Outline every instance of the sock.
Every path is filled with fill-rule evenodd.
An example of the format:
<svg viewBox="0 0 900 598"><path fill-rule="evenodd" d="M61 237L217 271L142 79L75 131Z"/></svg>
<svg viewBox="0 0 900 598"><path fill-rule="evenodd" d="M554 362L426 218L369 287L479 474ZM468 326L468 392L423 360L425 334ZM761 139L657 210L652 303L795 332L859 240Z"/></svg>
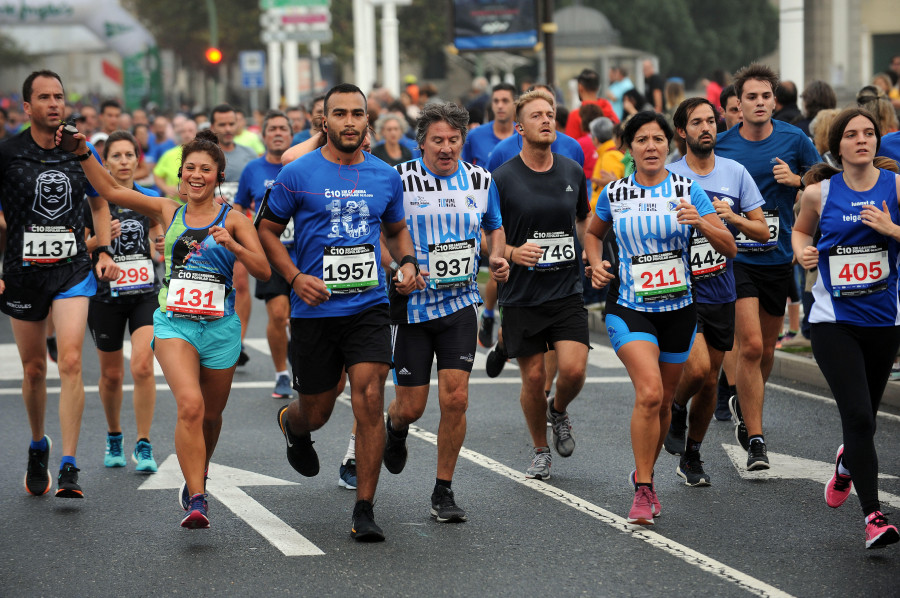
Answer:
<svg viewBox="0 0 900 598"><path fill-rule="evenodd" d="M451 488L452 480L444 480L437 478L436 479L435 488L440 487L444 487L449 489Z"/></svg>
<svg viewBox="0 0 900 598"><path fill-rule="evenodd" d="M40 441L31 441L30 448L33 450L37 450L46 451L49 447L46 436L43 436Z"/></svg>
<svg viewBox="0 0 900 598"><path fill-rule="evenodd" d="M686 445L686 453L699 453L701 447L702 441L697 441L689 437L688 437Z"/></svg>
<svg viewBox="0 0 900 598"><path fill-rule="evenodd" d="M150 444L150 442L148 438L144 437L143 438L139 438L137 442L144 442L148 444Z"/></svg>
<svg viewBox="0 0 900 598"><path fill-rule="evenodd" d="M123 436L122 432L115 433L109 432L108 433L108 438L112 439L116 439L117 438L122 440Z"/></svg>
<svg viewBox="0 0 900 598"><path fill-rule="evenodd" d="M284 370L282 371L277 371L276 374L276 383L278 379L282 375L290 377L289 374L288 370Z"/></svg>
<svg viewBox="0 0 900 598"><path fill-rule="evenodd" d="M351 460L355 460L355 442L356 436L351 433L350 435L350 439L347 450L343 459L342 464L347 464Z"/></svg>
<svg viewBox="0 0 900 598"><path fill-rule="evenodd" d="M842 459L841 459L838 464L837 470L840 475L849 476L851 475L850 471L844 467Z"/></svg>
<svg viewBox="0 0 900 598"><path fill-rule="evenodd" d="M678 404L679 403L673 401L672 406L673 411L680 413L684 412L686 410L686 406L682 406Z"/></svg>
<svg viewBox="0 0 900 598"><path fill-rule="evenodd" d="M554 401L554 402L549 404L549 406L551 414L556 415L564 415L565 411L561 412L557 411L554 406L555 400Z"/></svg>
<svg viewBox="0 0 900 598"><path fill-rule="evenodd" d="M77 468L76 460L74 456L63 456L60 463L60 470L62 470L64 466L68 463Z"/></svg>
<svg viewBox="0 0 900 598"><path fill-rule="evenodd" d="M642 486L652 490L652 483L636 483L635 486L635 491L637 491Z"/></svg>
<svg viewBox="0 0 900 598"><path fill-rule="evenodd" d="M492 309L484 309L482 314L484 318L494 318L494 310Z"/></svg>
<svg viewBox="0 0 900 598"><path fill-rule="evenodd" d="M719 387L724 388L728 388L727 377L723 368L720 372L720 377L719 375L718 383Z"/></svg>
<svg viewBox="0 0 900 598"><path fill-rule="evenodd" d="M749 444L751 444L756 441L760 442L764 444L765 444L764 438L763 435L752 435L754 436L750 436L748 440Z"/></svg>

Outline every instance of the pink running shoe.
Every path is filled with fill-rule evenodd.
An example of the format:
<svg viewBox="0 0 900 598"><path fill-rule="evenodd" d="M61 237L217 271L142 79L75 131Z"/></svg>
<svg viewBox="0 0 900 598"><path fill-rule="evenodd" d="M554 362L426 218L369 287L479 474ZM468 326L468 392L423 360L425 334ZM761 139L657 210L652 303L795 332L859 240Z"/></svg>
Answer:
<svg viewBox="0 0 900 598"><path fill-rule="evenodd" d="M646 486L641 486L635 491L633 504L627 518L627 522L631 524L644 525L653 525L652 490Z"/></svg>
<svg viewBox="0 0 900 598"><path fill-rule="evenodd" d="M890 544L896 543L900 538L900 534L895 526L889 524L885 516L879 511L875 511L866 517L866 549L878 548L882 548ZM637 503L637 498L634 502Z"/></svg>
<svg viewBox="0 0 900 598"><path fill-rule="evenodd" d="M653 474L651 474L651 502L653 510L653 518L661 516L661 506L655 488L655 482L653 478ZM635 478L636 470L632 470L629 478L632 489L636 487Z"/></svg>
<svg viewBox="0 0 900 598"><path fill-rule="evenodd" d="M835 469L834 474L825 487L825 499L828 506L834 508L840 507L847 499L852 489L852 480L850 475L843 475L838 472L838 464L840 464L844 448L842 444L837 451Z"/></svg>

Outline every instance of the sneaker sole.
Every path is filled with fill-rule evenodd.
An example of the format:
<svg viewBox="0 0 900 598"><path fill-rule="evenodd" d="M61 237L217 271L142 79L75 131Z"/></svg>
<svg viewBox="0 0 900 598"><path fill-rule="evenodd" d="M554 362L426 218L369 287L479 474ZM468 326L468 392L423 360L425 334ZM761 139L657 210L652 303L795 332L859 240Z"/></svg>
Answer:
<svg viewBox="0 0 900 598"><path fill-rule="evenodd" d="M351 537L358 542L364 542L368 543L381 542L385 540L383 532L376 530L370 530L358 532L355 529L351 529Z"/></svg>
<svg viewBox="0 0 900 598"><path fill-rule="evenodd" d="M290 399L292 395L288 394L281 394L273 392L272 394L271 392L271 398L276 399L282 399L280 400Z"/></svg>
<svg viewBox="0 0 900 598"><path fill-rule="evenodd" d="M188 529L209 529L210 525L209 518L198 511L191 511L181 522L181 527Z"/></svg>
<svg viewBox="0 0 900 598"><path fill-rule="evenodd" d="M680 468L679 465L676 469L676 474L680 477L685 480L685 485L691 487L695 487L710 486L711 484L708 479L702 479L695 484L691 484L686 476Z"/></svg>
<svg viewBox="0 0 900 598"><path fill-rule="evenodd" d="M748 464L747 469L749 471L753 471L766 470L770 469L770 464L766 462L759 461L751 464Z"/></svg>
<svg viewBox="0 0 900 598"><path fill-rule="evenodd" d="M143 463L136 458L134 454L132 454L131 457L132 462L136 465L135 471L139 473L152 474L157 473L158 469L158 465L154 461L148 462Z"/></svg>
<svg viewBox="0 0 900 598"><path fill-rule="evenodd" d="M734 424L734 431L736 440L741 447L745 450L749 450L749 438L745 441L741 441L741 427L743 427L743 435L746 436L748 435L746 427L738 413L738 410L734 408L730 399L728 401L729 411L732 416L732 421Z"/></svg>
<svg viewBox="0 0 900 598"><path fill-rule="evenodd" d="M530 475L526 473L525 476L526 479L534 479L544 481L551 479L551 475L549 473L545 475L539 474Z"/></svg>
<svg viewBox="0 0 900 598"><path fill-rule="evenodd" d="M51 476L48 467L47 474L47 484L45 489L39 493L33 492L28 486L28 474L26 470L24 481L24 485L27 493L36 496L42 496L48 493L52 486L52 476ZM44 435L47 439L48 445L48 458L52 447L52 441L49 436Z"/></svg>
<svg viewBox="0 0 900 598"><path fill-rule="evenodd" d="M626 521L630 524L635 525L640 525L649 526L654 525L653 518L648 519L641 517L633 518L629 517Z"/></svg>
<svg viewBox="0 0 900 598"><path fill-rule="evenodd" d="M891 544L897 543L900 539L900 534L895 530L888 529L880 535L872 540L866 542L866 549L878 549L883 548Z"/></svg>
<svg viewBox="0 0 900 598"><path fill-rule="evenodd" d="M349 490L355 490L357 486L349 484L342 479L339 478L338 483L339 486L345 488Z"/></svg>
<svg viewBox="0 0 900 598"><path fill-rule="evenodd" d="M437 522L442 523L461 523L467 521L467 516L463 515L461 516L455 515L451 517L443 518L439 517L436 509L431 507L431 516L434 517Z"/></svg>
<svg viewBox="0 0 900 598"><path fill-rule="evenodd" d="M81 490L69 489L60 489L56 492L55 497L64 498L84 498L83 492Z"/></svg>
<svg viewBox="0 0 900 598"><path fill-rule="evenodd" d="M123 456L120 462L118 459L114 461L110 460L111 461L104 460L105 467L110 468L117 468L126 466L126 461Z"/></svg>

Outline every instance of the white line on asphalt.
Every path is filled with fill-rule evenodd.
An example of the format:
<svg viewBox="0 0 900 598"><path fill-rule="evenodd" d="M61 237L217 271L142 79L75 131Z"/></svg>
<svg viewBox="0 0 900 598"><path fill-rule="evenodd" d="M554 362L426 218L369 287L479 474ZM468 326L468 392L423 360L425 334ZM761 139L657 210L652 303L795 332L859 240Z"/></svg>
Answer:
<svg viewBox="0 0 900 598"><path fill-rule="evenodd" d="M620 531L643 541L705 571L734 584L743 589L757 596L784 598L792 598L792 595L703 554L654 532L641 527L628 524L625 519L574 495L537 480L526 479L522 473L512 469L486 456L463 447L460 452L460 456L491 471L547 496L590 516ZM414 425L409 425L409 433L436 446L438 436ZM339 399L346 406L350 406L349 397L343 393Z"/></svg>
<svg viewBox="0 0 900 598"><path fill-rule="evenodd" d="M834 405L834 399L830 396L819 395L804 391L773 383L767 383L766 386L774 388L778 390L791 393L801 397L808 398ZM879 411L878 416L882 418L896 422L900 422L900 415Z"/></svg>

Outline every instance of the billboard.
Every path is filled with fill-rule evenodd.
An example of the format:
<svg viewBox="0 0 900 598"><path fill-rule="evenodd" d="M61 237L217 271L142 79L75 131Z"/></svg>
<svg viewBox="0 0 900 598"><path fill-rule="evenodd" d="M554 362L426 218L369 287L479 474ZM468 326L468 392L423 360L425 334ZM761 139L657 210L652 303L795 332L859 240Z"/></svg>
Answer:
<svg viewBox="0 0 900 598"><path fill-rule="evenodd" d="M537 0L453 0L454 13L453 17L454 33L453 45L460 51L532 49L538 43Z"/></svg>

